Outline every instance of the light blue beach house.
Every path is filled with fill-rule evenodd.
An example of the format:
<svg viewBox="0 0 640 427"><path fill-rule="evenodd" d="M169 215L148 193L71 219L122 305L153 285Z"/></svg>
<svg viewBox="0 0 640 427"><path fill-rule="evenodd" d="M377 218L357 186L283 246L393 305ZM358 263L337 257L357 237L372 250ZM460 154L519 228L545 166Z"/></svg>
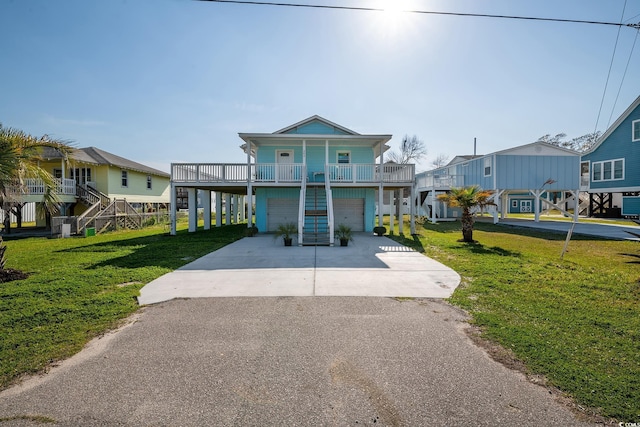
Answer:
<svg viewBox="0 0 640 427"><path fill-rule="evenodd" d="M175 198L177 188L186 188L189 195L189 231L195 231L197 225L196 190L200 190L204 206L210 206L212 191L216 194L216 206L221 206L225 197L227 223L247 219L250 225L253 221L260 231L275 231L282 223L296 223L299 245L333 244L335 228L341 224L348 225L354 231L372 232L375 226L382 223L382 209L378 210L376 222L376 203L381 205L384 191L405 190L413 195L415 168L413 164L384 163L384 154L389 148L387 142L393 137L388 134L361 134L316 115L272 133L239 133L243 143L241 147L248 157L245 164L212 163L172 164L171 195ZM204 217L205 228L211 227L211 214L205 208ZM175 203L171 203L173 211L171 232L175 234ZM216 225L222 224L222 214L220 208L216 212ZM411 227L413 232L413 212L411 212Z"/></svg>
<svg viewBox="0 0 640 427"><path fill-rule="evenodd" d="M582 189L589 194L589 216L617 217L621 216L636 217L640 216L640 95L598 140L591 149L582 155L581 171L582 179Z"/></svg>
<svg viewBox="0 0 640 427"><path fill-rule="evenodd" d="M465 187L474 185L493 192L492 201L497 205L489 210L494 214L494 222L515 212L534 212L537 222L542 210L552 208L560 211L567 215L578 215L578 208L571 214L568 209L574 208L579 201L580 154L574 151L541 142L536 142L485 155L457 156L446 166L418 174L416 178L416 191L420 196L421 213L434 222L454 219L460 215L457 209L452 209L437 199L437 195L446 193L454 187Z"/></svg>

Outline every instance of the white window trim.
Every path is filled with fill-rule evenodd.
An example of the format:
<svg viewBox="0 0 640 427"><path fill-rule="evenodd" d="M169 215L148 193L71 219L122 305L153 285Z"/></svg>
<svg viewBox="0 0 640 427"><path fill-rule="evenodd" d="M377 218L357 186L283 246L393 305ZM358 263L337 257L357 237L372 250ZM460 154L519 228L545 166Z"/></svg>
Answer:
<svg viewBox="0 0 640 427"><path fill-rule="evenodd" d="M340 163L343 164L351 164L352 162L351 151L349 150L337 150L336 153L336 164L340 164L339 161L339 154L343 153L347 153L349 158L349 162L347 163Z"/></svg>
<svg viewBox="0 0 640 427"><path fill-rule="evenodd" d="M147 186L146 184L147 190L152 190L153 184L152 175L148 174L150 175L147 175Z"/></svg>
<svg viewBox="0 0 640 427"><path fill-rule="evenodd" d="M491 157L486 157L483 162L483 175L484 177L488 177L492 175L492 161ZM488 168L489 168L489 172L488 174L486 173L487 169ZM487 165L488 162L488 167Z"/></svg>
<svg viewBox="0 0 640 427"><path fill-rule="evenodd" d="M596 182L619 181L625 179L625 158L617 158L619 159L614 159L595 162L592 162L590 171L591 175L591 182ZM615 171L615 162L622 161L622 175L619 179L614 177ZM611 178L607 179L604 178L604 163L611 163ZM594 179L593 175L595 170L595 165L600 165L600 172L601 178L598 180Z"/></svg>
<svg viewBox="0 0 640 427"><path fill-rule="evenodd" d="M640 128L640 119L632 121L632 142L640 142L640 137L638 138L634 138L634 133L636 126Z"/></svg>
<svg viewBox="0 0 640 427"><path fill-rule="evenodd" d="M128 175L128 171L126 170L121 170L121 187L124 188L128 188L128 180L129 182ZM126 185L123 185L122 181L124 180L122 179L126 179Z"/></svg>

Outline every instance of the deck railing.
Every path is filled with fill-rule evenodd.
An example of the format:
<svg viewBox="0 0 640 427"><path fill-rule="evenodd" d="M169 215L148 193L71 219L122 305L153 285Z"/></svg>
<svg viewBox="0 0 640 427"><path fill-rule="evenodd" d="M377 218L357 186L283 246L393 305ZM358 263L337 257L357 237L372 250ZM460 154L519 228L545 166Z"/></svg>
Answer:
<svg viewBox="0 0 640 427"><path fill-rule="evenodd" d="M56 183L55 193L61 195L76 195L76 185L75 180L71 179L55 179ZM38 179L29 178L31 179L25 179L25 183L28 193L32 195L43 195L45 192L45 186L43 180Z"/></svg>
<svg viewBox="0 0 640 427"><path fill-rule="evenodd" d="M416 177L416 188L420 189L425 188L441 188L464 187L464 175L435 175L427 173L428 174L422 174Z"/></svg>
<svg viewBox="0 0 640 427"><path fill-rule="evenodd" d="M376 183L380 181L382 170L382 179L384 183L411 183L414 179L414 164L408 164L404 165L392 164L381 165L377 164L328 164L326 171L308 172L314 176L307 178L311 181L322 180L315 175L328 173L328 177L331 182ZM246 164L217 164L181 163L172 165L172 181L176 183L246 183L248 169ZM264 163L252 163L250 167L250 174L252 182L263 183L301 183L306 172L305 164L296 163L288 164Z"/></svg>

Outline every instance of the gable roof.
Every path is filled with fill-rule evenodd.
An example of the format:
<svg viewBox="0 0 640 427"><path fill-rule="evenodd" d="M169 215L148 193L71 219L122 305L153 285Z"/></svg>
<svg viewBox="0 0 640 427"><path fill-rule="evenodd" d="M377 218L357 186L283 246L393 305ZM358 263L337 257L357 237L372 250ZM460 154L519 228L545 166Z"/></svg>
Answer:
<svg viewBox="0 0 640 427"><path fill-rule="evenodd" d="M73 149L70 156L70 160L83 163L111 166L163 177L171 177L168 173L158 170L136 162L94 147ZM46 159L61 159L62 155L57 150L51 149L46 149L43 153L42 157Z"/></svg>
<svg viewBox="0 0 640 427"><path fill-rule="evenodd" d="M640 95L635 100L622 114L601 136L588 151L587 149L583 154L590 153L594 151L610 136L612 132L616 130L622 123L640 104Z"/></svg>
<svg viewBox="0 0 640 427"><path fill-rule="evenodd" d="M561 155L571 155L578 156L581 154L574 150L566 148L540 141L537 141L532 143L506 149L489 154L486 156L497 155L549 155L552 153L557 153ZM487 157L485 156L477 156L480 157Z"/></svg>
<svg viewBox="0 0 640 427"><path fill-rule="evenodd" d="M330 127L336 128L349 135L359 135L359 133L337 124L330 121L318 115L313 115L313 116L274 132L274 134L284 134L308 124L309 124L315 121L322 123Z"/></svg>

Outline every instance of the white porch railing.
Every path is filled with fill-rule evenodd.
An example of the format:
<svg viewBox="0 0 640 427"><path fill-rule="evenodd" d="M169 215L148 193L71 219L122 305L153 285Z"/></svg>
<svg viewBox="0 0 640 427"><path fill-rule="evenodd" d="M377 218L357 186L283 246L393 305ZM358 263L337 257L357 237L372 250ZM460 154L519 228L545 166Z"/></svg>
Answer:
<svg viewBox="0 0 640 427"><path fill-rule="evenodd" d="M379 183L381 176L384 183L412 183L415 176L415 168L413 164L400 165L394 164L381 165L377 164L328 164L325 171L317 171L328 174L328 179L332 182L363 183ZM247 164L227 164L173 163L172 168L172 182L177 183L247 183ZM262 183L301 183L307 172L304 164L296 163L288 164L266 163L251 163L250 168L251 182Z"/></svg>
<svg viewBox="0 0 640 427"><path fill-rule="evenodd" d="M56 183L56 187L54 191L56 194L65 195L76 195L76 187L75 180L71 179L55 179ZM39 179L26 179L25 184L29 195L43 195L45 192L45 186L43 181Z"/></svg>
<svg viewBox="0 0 640 427"><path fill-rule="evenodd" d="M431 188L441 188L464 187L464 175L435 175L427 173L428 174L422 174L416 178L416 189Z"/></svg>
<svg viewBox="0 0 640 427"><path fill-rule="evenodd" d="M380 182L381 176L384 183L412 183L415 176L415 165L411 164L385 164L381 166L378 164L328 164L326 169L328 174L329 181L334 182L369 183L375 183ZM382 170L382 177L380 173Z"/></svg>

